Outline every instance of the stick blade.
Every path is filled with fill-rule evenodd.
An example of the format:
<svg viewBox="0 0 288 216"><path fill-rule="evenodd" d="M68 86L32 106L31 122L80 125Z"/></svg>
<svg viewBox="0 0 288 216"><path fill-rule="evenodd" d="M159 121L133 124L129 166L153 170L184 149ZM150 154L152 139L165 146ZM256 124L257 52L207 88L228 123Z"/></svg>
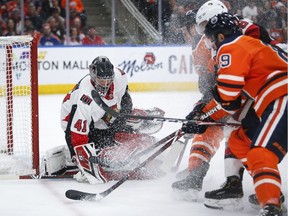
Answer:
<svg viewBox="0 0 288 216"><path fill-rule="evenodd" d="M75 190L67 190L65 194L65 195L68 199L86 201L94 201L98 200L97 198L97 194L89 193L84 192Z"/></svg>

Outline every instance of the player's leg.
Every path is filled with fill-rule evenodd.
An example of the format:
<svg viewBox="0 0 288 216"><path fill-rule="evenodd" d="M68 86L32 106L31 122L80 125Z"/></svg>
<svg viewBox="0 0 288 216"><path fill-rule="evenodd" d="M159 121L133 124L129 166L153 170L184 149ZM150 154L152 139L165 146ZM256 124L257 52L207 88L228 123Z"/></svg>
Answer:
<svg viewBox="0 0 288 216"><path fill-rule="evenodd" d="M243 195L242 178L244 169L241 161L237 159L231 151L226 142L225 157L224 161L225 167L225 174L226 180L219 189L214 190L205 192L204 205L209 208L217 209L234 210L239 210L243 209L242 199Z"/></svg>
<svg viewBox="0 0 288 216"><path fill-rule="evenodd" d="M189 157L188 170L187 175L184 176L183 179L175 182L172 185L173 190L180 194L180 198L191 201L196 201L198 196L198 192L202 189L203 180L207 173L209 168L209 164L211 159L217 151L219 147L220 143L223 138L223 132L221 127L208 127L204 134L195 135L193 139Z"/></svg>
<svg viewBox="0 0 288 216"><path fill-rule="evenodd" d="M224 166L226 180L219 189L212 190L205 193L204 205L209 208L217 209L234 210L232 211L244 209L243 208L242 200L243 194L242 179L244 170L242 162L232 152L229 146L228 142L232 142L232 143L236 144L237 150L240 148L243 156L248 152L249 148L249 142L244 142L237 136L231 137L231 133L236 133L232 131L237 131L237 128L233 127L224 127L224 134L226 142L224 159L224 163L225 167ZM242 143L243 145L241 148L237 143ZM234 122L231 118L229 121Z"/></svg>
<svg viewBox="0 0 288 216"><path fill-rule="evenodd" d="M287 102L288 96L284 96L271 103L266 109L261 117L262 121L257 128L252 140L252 147L247 156L247 162L252 175L256 194L259 202L262 209L260 213L261 216L272 215L282 215L281 202L280 203L281 185L281 178L277 163L280 163L287 152Z"/></svg>

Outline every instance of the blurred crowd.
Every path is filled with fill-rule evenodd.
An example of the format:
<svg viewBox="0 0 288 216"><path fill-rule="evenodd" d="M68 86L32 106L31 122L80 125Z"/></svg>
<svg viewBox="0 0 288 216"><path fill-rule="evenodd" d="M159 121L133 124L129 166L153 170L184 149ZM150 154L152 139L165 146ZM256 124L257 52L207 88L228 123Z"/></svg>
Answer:
<svg viewBox="0 0 288 216"><path fill-rule="evenodd" d="M24 22L21 22L20 0L0 0L0 36L29 35L36 35L39 45L47 46L60 45L82 45L99 44L101 45L106 44L102 37L98 36L94 26L86 26L87 17L85 13L85 7L82 0L70 0L69 4L69 20L70 28L69 37L67 36L66 29L66 0L24 0Z"/></svg>
<svg viewBox="0 0 288 216"><path fill-rule="evenodd" d="M265 27L273 38L282 43L287 43L287 0L220 0L224 3L231 13L247 18ZM207 0L162 0L162 22L164 27L163 32L164 38L164 42L170 44L183 44L190 43L188 44L196 45L199 38L194 28L191 29L192 33L188 34L185 27L187 20L186 12L190 10L197 10ZM133 0L138 2L139 9L154 26L157 27L158 13L157 0L151 0L141 1Z"/></svg>
<svg viewBox="0 0 288 216"><path fill-rule="evenodd" d="M86 23L89 18L85 12L85 6L81 0L70 0L69 11L69 18L70 30L68 35L66 32L66 0L24 0L24 23L21 22L20 0L0 0L0 36L9 36L25 34L26 35L37 35L40 45L46 46L57 45L86 45L97 44L102 45L106 44L105 40L97 34L96 26L87 26ZM266 28L272 37L282 43L287 43L287 0L222 0L223 2L232 13L237 14L250 19ZM162 0L161 21L162 25L163 43L168 44L196 44L200 37L192 27L189 35L184 27L187 22L186 12L190 10L199 8L205 1L201 0ZM139 10L158 31L158 5L157 0L132 0Z"/></svg>

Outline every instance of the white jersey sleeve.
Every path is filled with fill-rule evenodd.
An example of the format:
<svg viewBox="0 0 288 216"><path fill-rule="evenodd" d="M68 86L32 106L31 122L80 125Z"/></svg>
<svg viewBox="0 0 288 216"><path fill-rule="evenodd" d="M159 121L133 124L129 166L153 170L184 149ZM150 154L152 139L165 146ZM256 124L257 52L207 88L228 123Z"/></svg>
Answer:
<svg viewBox="0 0 288 216"><path fill-rule="evenodd" d="M99 129L107 129L110 125L115 119L109 115L105 114L104 110L96 104L91 95L91 91L95 89L91 82L89 74L81 80L76 86L65 98L62 105L61 112L61 126L65 132L68 128L71 133L71 141L73 145L83 144L87 143L89 139L88 135L91 127ZM119 110L120 108L121 100L126 90L128 82L126 74L121 71L122 70L115 69L115 77L113 82L110 87L109 91L103 100L108 106L114 109Z"/></svg>

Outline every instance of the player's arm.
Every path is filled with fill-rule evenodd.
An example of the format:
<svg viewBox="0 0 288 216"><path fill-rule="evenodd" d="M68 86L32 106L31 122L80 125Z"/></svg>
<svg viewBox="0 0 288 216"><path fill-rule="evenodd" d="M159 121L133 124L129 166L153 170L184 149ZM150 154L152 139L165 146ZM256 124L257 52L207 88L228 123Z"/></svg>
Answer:
<svg viewBox="0 0 288 216"><path fill-rule="evenodd" d="M212 90L213 99L206 103L200 107L196 106L190 114L186 118L189 120L212 121L217 121L224 118L234 114L238 111L241 106L241 95L242 89L245 84L244 76L246 65L242 64L244 63L239 64L237 56L234 52L241 52L246 50L237 49L237 47L233 47L225 50L225 48L222 49L217 56L218 64L220 69L218 70L217 83L216 88ZM198 125L197 123L189 122L186 124L184 124L182 128L184 132L189 133L204 133L208 127L204 125Z"/></svg>

